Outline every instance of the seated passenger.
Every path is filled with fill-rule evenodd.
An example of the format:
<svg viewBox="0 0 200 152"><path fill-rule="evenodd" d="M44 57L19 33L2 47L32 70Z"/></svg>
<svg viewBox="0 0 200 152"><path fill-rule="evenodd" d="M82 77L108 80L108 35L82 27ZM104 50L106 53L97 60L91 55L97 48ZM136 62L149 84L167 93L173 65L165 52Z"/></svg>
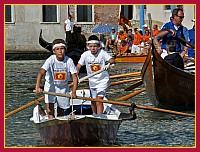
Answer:
<svg viewBox="0 0 200 152"><path fill-rule="evenodd" d="M178 51L177 53L176 50L176 42L173 40L168 40L166 43L166 49L168 54L169 55L165 56L164 60L168 62L170 64L178 68L183 69L184 69L184 64L183 59Z"/></svg>
<svg viewBox="0 0 200 152"><path fill-rule="evenodd" d="M120 55L127 55L128 48L128 44L126 40L122 40L120 44L119 51L120 49Z"/></svg>

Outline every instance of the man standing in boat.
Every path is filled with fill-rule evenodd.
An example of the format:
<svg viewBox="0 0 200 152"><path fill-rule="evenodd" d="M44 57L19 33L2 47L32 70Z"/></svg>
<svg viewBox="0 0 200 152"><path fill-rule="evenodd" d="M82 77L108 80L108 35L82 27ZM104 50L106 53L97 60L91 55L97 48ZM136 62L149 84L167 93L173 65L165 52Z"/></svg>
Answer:
<svg viewBox="0 0 200 152"><path fill-rule="evenodd" d="M176 52L178 52L182 55L180 56L184 56L186 52L185 51L181 49L181 44L188 46L185 42L181 41L180 39L181 37L184 41L185 40L184 31L183 32L184 26L183 27L182 22L184 18L184 13L182 8L175 8L172 12L172 17L170 17L170 21L164 24L156 37L158 40L162 39L162 41L161 48L163 52L162 54L164 54L163 57L167 55L166 47L166 43L170 38L170 40L174 40L176 43ZM178 38L179 36L180 38Z"/></svg>
<svg viewBox="0 0 200 152"><path fill-rule="evenodd" d="M53 41L53 51L54 55L51 55L45 62L41 68L37 76L36 86L35 91L36 89L36 93L42 93L43 90L40 87L41 80L44 75L45 75L45 80L44 91L51 92L66 94L69 93L68 81L70 78L70 73L71 73L73 81L72 96L72 98L76 98L76 92L78 80L77 75L77 71L72 59L67 56L65 56L66 49L66 45L64 40L60 39L57 39ZM45 101L47 110L48 118L51 119L55 117L56 116L60 116L64 115L64 109L70 108L70 105L69 98L57 96L49 95L45 94ZM57 111L54 111L54 108L57 108Z"/></svg>
<svg viewBox="0 0 200 152"><path fill-rule="evenodd" d="M105 51L101 49L100 48L100 42L97 36L96 35L92 35L88 38L87 45L89 49L89 50L83 53L76 67L78 72L80 70L81 66L86 65L87 75L92 74L92 73L104 68L107 71L104 71L90 78L89 79L90 93L91 91L92 98L101 99L103 99L106 94L106 91L109 85L110 85L109 74L107 70L109 68L109 64L107 65L106 66L106 62L109 62L110 64L114 63L114 61L110 55ZM91 101L93 114L102 114L103 112L103 103L99 102L92 102Z"/></svg>
<svg viewBox="0 0 200 152"><path fill-rule="evenodd" d="M68 45L68 42L71 37L71 32L73 28L74 22L73 24L72 17L69 13L68 18L69 19L65 20L64 25L64 30L66 34L66 42Z"/></svg>

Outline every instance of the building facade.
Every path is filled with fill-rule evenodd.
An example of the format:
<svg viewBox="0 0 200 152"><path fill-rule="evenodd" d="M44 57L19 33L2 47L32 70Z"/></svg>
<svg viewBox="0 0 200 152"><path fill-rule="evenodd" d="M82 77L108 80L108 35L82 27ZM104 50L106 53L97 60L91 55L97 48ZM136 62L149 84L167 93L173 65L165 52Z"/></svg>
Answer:
<svg viewBox="0 0 200 152"><path fill-rule="evenodd" d="M64 24L65 20L67 19L69 14L71 14L73 19L74 24L81 27L82 33L87 37L92 34L92 31L95 27L106 24L116 26L120 29L121 27L118 26L119 12L123 12L123 13L132 23L133 27L139 26L140 14L140 5L111 5L5 5L5 53L20 52L28 52L47 51L39 45L39 39L40 29L42 29L45 40L51 43L54 39L59 38L65 39ZM164 22L168 22L171 15L171 5L145 5L144 10L144 22L148 24L147 19L147 14L150 13L155 24L159 23L160 27ZM179 6L184 8L185 16L183 23L188 29L192 28L193 24L191 20L195 18L195 5L183 5Z"/></svg>

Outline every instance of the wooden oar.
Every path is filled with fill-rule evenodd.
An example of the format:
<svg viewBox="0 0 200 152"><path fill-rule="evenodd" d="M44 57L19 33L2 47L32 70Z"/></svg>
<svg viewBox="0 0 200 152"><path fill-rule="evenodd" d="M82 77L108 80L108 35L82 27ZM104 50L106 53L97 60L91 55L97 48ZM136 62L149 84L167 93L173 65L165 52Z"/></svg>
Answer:
<svg viewBox="0 0 200 152"><path fill-rule="evenodd" d="M149 110L154 111L168 113L176 115L179 115L191 117L195 117L194 115L186 113L176 111L168 110L159 108L149 107L151 106L136 105L136 108L141 109ZM133 104L122 102L108 100L104 100L92 98L77 96L77 99L79 99L91 101L97 102L108 103L115 105L126 106L131 107L132 105ZM58 93L50 92L43 91L44 94L46 94L58 96L66 97L70 98L72 96L69 94L62 94Z"/></svg>
<svg viewBox="0 0 200 152"><path fill-rule="evenodd" d="M133 78L135 79L124 80L115 82L111 82L111 86L117 85L130 82L138 80L141 80L141 78Z"/></svg>
<svg viewBox="0 0 200 152"><path fill-rule="evenodd" d="M14 114L28 107L33 105L38 101L39 102L44 100L44 96L42 97L41 97L33 101L29 102L29 103L18 108L6 114L5 117L6 118L13 114Z"/></svg>
<svg viewBox="0 0 200 152"><path fill-rule="evenodd" d="M135 88L143 84L143 82L144 81L140 80L138 81L133 84L129 86L125 89L123 90L126 91L130 91Z"/></svg>
<svg viewBox="0 0 200 152"><path fill-rule="evenodd" d="M122 101L127 100L139 94L140 93L145 91L145 88L141 88L143 89L138 90L127 95L121 97L115 100Z"/></svg>
<svg viewBox="0 0 200 152"><path fill-rule="evenodd" d="M134 73L129 73L116 75L110 76L110 79L118 78L129 77L136 76L140 76L141 74L141 72L132 72Z"/></svg>
<svg viewBox="0 0 200 152"><path fill-rule="evenodd" d="M181 37L179 35L178 37L176 33L176 37L181 41L186 44L187 44L193 49L195 49L195 46L194 46L190 43ZM165 30L171 33L171 31L169 29L165 28Z"/></svg>
<svg viewBox="0 0 200 152"><path fill-rule="evenodd" d="M106 70L104 68L99 70L95 72L94 72L91 74L79 79L78 82L79 83L84 81L89 78L94 76ZM73 85L73 81L72 83L68 85L69 87ZM111 64L109 63L108 63L109 65Z"/></svg>
<svg viewBox="0 0 200 152"><path fill-rule="evenodd" d="M184 58L193 62L195 62L195 59L184 56Z"/></svg>

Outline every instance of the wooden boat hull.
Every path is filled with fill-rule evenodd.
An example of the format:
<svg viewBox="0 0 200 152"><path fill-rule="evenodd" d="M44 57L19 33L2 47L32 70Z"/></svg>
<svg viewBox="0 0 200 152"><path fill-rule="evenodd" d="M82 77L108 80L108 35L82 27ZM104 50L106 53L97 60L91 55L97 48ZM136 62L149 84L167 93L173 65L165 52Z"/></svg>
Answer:
<svg viewBox="0 0 200 152"><path fill-rule="evenodd" d="M114 144L118 129L121 123L121 120L113 120L103 119L88 117L84 117L84 118L73 120L59 120L57 119L49 121L43 123L35 124L37 127L40 133L42 140L45 145L64 146L85 146L89 145L106 144Z"/></svg>
<svg viewBox="0 0 200 152"><path fill-rule="evenodd" d="M101 115L92 115L91 101L87 101L79 99L73 99L70 103L71 106L65 112L64 116L57 116L53 119L49 120L47 114L46 116L43 109L38 105L34 108L33 113L33 117L30 119L39 131L42 140L44 145L57 146L77 146L100 145L110 145L114 143L116 138L117 132L122 121L123 120L127 120L127 118L134 119L136 118L134 117L131 118L132 114L126 114L122 113L111 104L104 103L104 113ZM82 90L77 90L76 93L79 97L80 96L90 97L90 90L86 89ZM74 111L74 114L72 118L71 112ZM56 109L56 105L54 108ZM106 100L106 98L103 99Z"/></svg>
<svg viewBox="0 0 200 152"><path fill-rule="evenodd" d="M118 56L115 58L115 62L118 63L123 63L130 62L137 63L141 63L145 62L145 60L147 56L145 55L141 55L135 56L137 55L133 56Z"/></svg>
<svg viewBox="0 0 200 152"><path fill-rule="evenodd" d="M164 60L162 58L153 48L152 51L153 58L151 59L151 52L150 50L147 58L143 66L141 74L142 75L143 83L145 84L146 90L155 106L169 109L178 110L194 110L195 106L195 76L192 74L179 69L169 64ZM152 66L152 61L153 59L153 64Z"/></svg>

